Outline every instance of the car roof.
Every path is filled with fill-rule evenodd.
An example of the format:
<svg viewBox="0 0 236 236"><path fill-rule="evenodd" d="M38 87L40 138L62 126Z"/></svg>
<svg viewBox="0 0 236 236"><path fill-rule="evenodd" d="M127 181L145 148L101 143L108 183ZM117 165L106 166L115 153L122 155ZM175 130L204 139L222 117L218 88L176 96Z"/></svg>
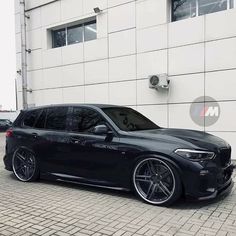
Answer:
<svg viewBox="0 0 236 236"><path fill-rule="evenodd" d="M116 105L104 104L83 104L77 103L74 103L70 104L57 104L42 106L34 107L22 110L25 111L32 111L38 109L50 108L61 107L72 107L70 106L77 107L75 106L82 107L99 108L101 109L106 108L121 107L125 107L123 106Z"/></svg>

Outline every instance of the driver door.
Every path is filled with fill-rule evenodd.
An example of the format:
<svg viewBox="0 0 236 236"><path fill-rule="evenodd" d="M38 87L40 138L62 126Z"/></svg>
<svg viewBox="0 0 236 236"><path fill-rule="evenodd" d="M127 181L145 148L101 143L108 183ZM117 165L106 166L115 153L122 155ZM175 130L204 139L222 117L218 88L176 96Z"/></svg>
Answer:
<svg viewBox="0 0 236 236"><path fill-rule="evenodd" d="M91 181L99 182L103 185L112 185L118 182L117 176L121 175L119 172L123 162L123 158L119 149L119 138L113 134L109 137L105 134L98 135L93 133L95 126L103 124L109 126L106 121L101 114L97 111L93 109L89 108L77 107L73 107L71 118L71 126L69 135L70 137L70 168L72 175L78 177L83 180L84 179Z"/></svg>

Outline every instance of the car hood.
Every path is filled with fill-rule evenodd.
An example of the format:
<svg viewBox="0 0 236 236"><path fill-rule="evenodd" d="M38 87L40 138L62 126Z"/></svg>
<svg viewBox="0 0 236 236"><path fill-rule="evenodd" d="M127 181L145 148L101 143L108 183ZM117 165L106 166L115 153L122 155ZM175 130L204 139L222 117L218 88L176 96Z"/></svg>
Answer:
<svg viewBox="0 0 236 236"><path fill-rule="evenodd" d="M161 129L150 130L140 131L136 131L128 132L129 136L135 137L152 140L164 142L175 143L179 145L180 147L187 148L187 147L203 149L216 149L228 146L227 142L220 138L205 132L193 130L179 129L159 128Z"/></svg>

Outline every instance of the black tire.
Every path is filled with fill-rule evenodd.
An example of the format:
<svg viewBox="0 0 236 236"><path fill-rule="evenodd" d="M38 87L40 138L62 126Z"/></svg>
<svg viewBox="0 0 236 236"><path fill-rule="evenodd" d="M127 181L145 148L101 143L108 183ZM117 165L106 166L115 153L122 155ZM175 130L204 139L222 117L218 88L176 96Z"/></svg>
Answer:
<svg viewBox="0 0 236 236"><path fill-rule="evenodd" d="M164 160L154 157L149 157L151 158L146 158L139 161L135 166L133 171L132 180L135 192L137 196L147 203L158 206L169 206L179 199L182 193L182 185L180 177L176 169L168 162Z"/></svg>
<svg viewBox="0 0 236 236"><path fill-rule="evenodd" d="M39 179L40 171L39 167L39 163L34 153L26 148L25 148L21 147L23 148L18 148L15 152L12 159L12 166L13 172L16 177L19 181L26 182L31 182L35 181Z"/></svg>

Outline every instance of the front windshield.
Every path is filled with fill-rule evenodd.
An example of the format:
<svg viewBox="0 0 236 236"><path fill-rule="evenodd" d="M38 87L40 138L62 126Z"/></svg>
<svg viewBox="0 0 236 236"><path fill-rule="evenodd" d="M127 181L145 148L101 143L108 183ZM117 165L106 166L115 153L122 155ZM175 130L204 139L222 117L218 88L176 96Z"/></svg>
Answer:
<svg viewBox="0 0 236 236"><path fill-rule="evenodd" d="M159 127L147 118L138 112L130 108L122 107L113 107L111 108L104 108L102 109L105 113L118 127L120 129L124 131L136 131L143 130L158 129Z"/></svg>

